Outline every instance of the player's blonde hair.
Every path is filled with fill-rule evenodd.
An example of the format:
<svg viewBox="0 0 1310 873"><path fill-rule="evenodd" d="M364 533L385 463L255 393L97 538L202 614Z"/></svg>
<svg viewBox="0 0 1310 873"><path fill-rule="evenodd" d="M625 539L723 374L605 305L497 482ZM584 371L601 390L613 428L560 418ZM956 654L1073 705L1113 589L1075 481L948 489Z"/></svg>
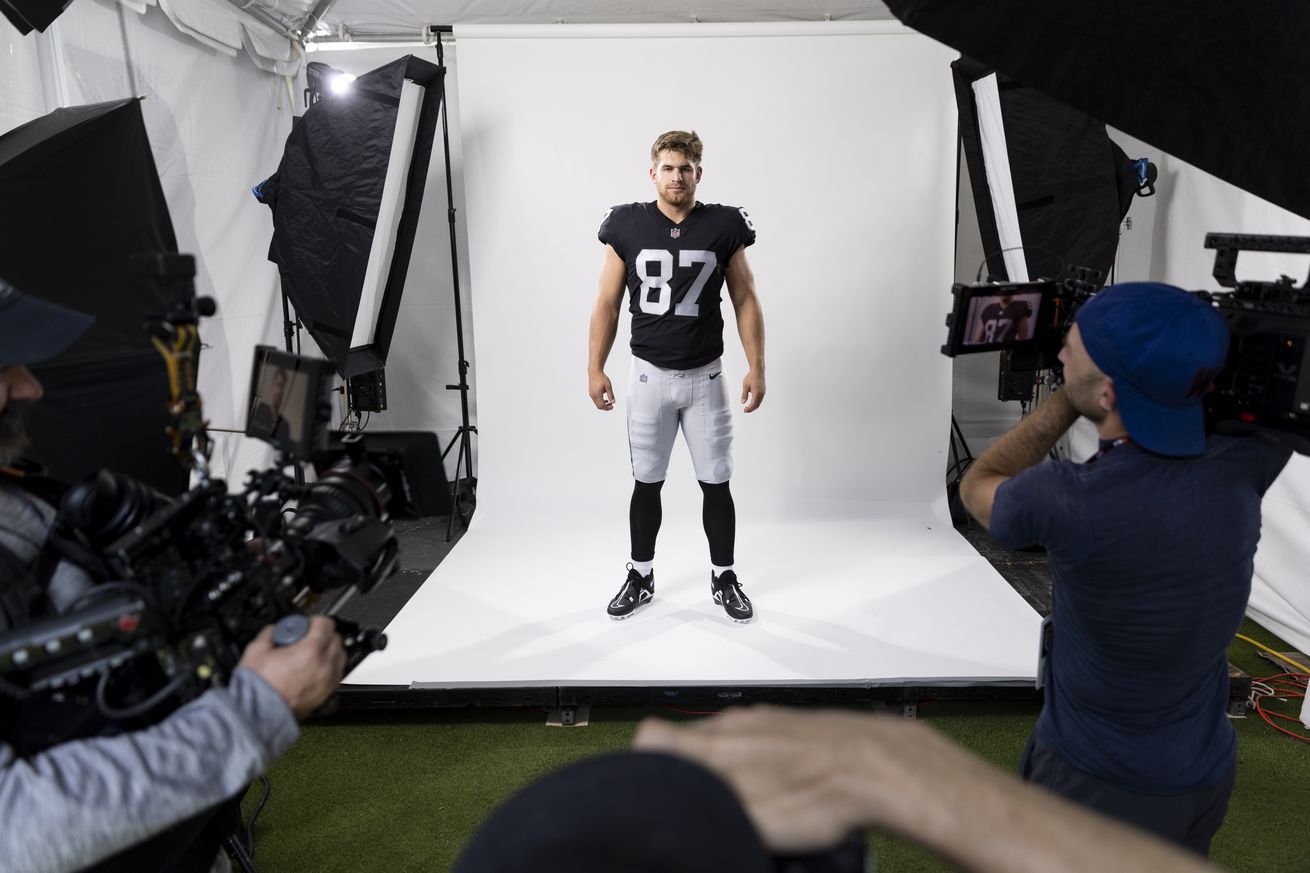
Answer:
<svg viewBox="0 0 1310 873"><path fill-rule="evenodd" d="M703 151L703 145L701 140L694 130L690 132L675 130L662 133L655 141L651 148L651 159L653 164L658 162L660 154L664 151L669 150L676 151L682 154L695 165L700 165Z"/></svg>

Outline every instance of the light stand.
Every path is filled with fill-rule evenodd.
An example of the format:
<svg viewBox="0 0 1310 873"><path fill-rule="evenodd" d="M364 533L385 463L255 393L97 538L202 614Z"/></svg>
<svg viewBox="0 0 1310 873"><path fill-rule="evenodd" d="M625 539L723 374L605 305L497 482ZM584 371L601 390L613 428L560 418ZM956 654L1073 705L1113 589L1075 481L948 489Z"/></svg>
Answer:
<svg viewBox="0 0 1310 873"><path fill-rule="evenodd" d="M476 481L472 474L471 435L477 433L477 428L470 424L467 377L469 364L465 357L459 276L457 240L448 126L449 106L447 98L444 56L441 34L454 32L450 25L429 28L438 35L435 44L439 66L442 70L441 83L441 118L444 153L452 275L453 281L459 380L457 384L447 384L446 389L460 391L462 423L442 454L442 463L458 442L459 448L454 475L451 481L452 493L451 510L446 539L450 542L456 517L460 515L460 505L464 497L460 484L461 465L473 481L469 493L476 504Z"/></svg>

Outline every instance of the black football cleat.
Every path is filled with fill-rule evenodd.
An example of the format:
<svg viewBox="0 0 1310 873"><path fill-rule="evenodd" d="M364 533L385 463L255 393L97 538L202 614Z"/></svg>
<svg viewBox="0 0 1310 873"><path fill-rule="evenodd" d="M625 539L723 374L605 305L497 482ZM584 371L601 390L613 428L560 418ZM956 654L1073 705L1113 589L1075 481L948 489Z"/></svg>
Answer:
<svg viewBox="0 0 1310 873"><path fill-rule="evenodd" d="M712 574L711 584L714 602L723 607L727 615L734 621L740 623L749 623L753 618L754 614L751 602L744 593L734 571L728 570L716 577Z"/></svg>
<svg viewBox="0 0 1310 873"><path fill-rule="evenodd" d="M628 618L638 609L653 600L654 582L653 570L648 576L642 577L629 563L627 578L618 593L608 604L607 613L613 620L622 620Z"/></svg>

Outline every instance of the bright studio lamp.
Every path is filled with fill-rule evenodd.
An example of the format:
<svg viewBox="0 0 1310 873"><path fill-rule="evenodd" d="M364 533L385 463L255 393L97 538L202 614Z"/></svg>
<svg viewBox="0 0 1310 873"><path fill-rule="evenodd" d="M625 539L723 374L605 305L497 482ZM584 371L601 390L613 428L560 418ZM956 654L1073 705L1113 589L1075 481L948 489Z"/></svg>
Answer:
<svg viewBox="0 0 1310 873"><path fill-rule="evenodd" d="M273 211L274 231L269 257L279 265L283 287L303 325L345 378L383 369L389 348L415 237L441 101L443 68L409 55L350 81L326 64L308 64L308 89L320 96L294 125L276 174L260 186L256 193Z"/></svg>

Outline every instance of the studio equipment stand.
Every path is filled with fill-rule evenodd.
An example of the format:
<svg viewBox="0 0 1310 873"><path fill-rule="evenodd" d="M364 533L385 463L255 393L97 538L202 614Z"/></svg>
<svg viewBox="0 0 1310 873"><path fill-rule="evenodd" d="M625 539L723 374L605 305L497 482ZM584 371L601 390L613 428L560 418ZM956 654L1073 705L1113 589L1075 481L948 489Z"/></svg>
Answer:
<svg viewBox="0 0 1310 873"><path fill-rule="evenodd" d="M460 391L462 423L441 455L443 463L452 449L459 445L454 475L451 480L451 511L446 538L446 542L450 541L457 516L467 526L461 512L461 504L467 498L461 486L461 467L470 479L468 498L472 503L470 510L476 506L476 479L473 475L471 447L471 436L477 433L477 428L470 424L467 376L470 363L466 360L463 332L456 227L456 211L454 202L448 126L449 106L447 101L446 72L442 35L454 32L452 26L431 26L428 30L436 35L435 45L439 66L442 70L440 99L449 231L458 359L458 383L445 385L447 389Z"/></svg>

